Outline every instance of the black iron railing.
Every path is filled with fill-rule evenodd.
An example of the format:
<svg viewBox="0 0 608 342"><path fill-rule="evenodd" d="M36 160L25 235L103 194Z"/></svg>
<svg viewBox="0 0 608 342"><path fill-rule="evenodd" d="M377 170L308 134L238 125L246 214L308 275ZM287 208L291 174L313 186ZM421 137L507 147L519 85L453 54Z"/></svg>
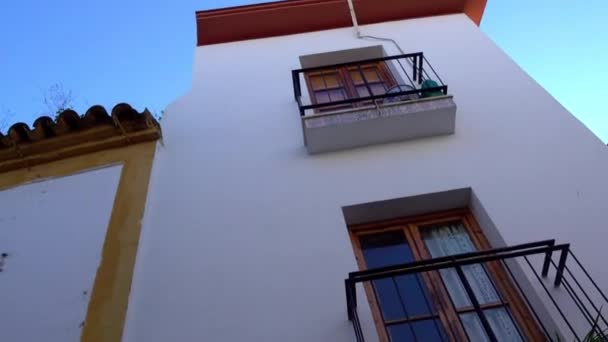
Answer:
<svg viewBox="0 0 608 342"><path fill-rule="evenodd" d="M295 101L297 101L301 117L305 116L307 110L321 110L332 107L354 105L371 102L377 104L387 101L391 102L442 95L447 95L448 87L443 82L432 66L424 56L422 52L362 60L353 62L293 70L292 75ZM302 82L305 78L307 73L321 72L331 70L336 70L342 68L348 68L357 71L370 96L352 96L348 98L335 101L331 99L322 103L318 103L311 99L303 99L302 92ZM379 63L383 64L393 81L389 87L380 93L373 91L363 71L363 67L372 63Z"/></svg>
<svg viewBox="0 0 608 342"><path fill-rule="evenodd" d="M548 341L561 341L559 333L547 327L546 320L541 318L540 309L532 304L531 295L524 290L522 285L514 273L512 259L523 258L522 265L529 267L531 276L527 278L538 282L542 290L558 316L553 320L556 325L564 326L572 335L568 341L587 341L590 335L596 336L592 341L608 341L608 321L603 311L607 310L608 298L570 249L569 244L556 244L554 240L547 240L508 247L436 258L409 263L355 272L351 272L345 282L347 309L348 318L352 323L357 342L364 342L364 336L357 309L356 284L367 282L447 269L454 269L488 337L492 341L497 341L483 310L480 306L462 269L466 265L483 265L488 262L499 262L506 271L510 280L534 317ZM572 321L582 319L589 324L588 329L582 333L576 329ZM540 273L530 259L539 255L543 257ZM551 285L556 288L563 287L567 296L557 299ZM578 310L566 310L564 300L571 301ZM547 285L547 279L552 268L555 272L552 284ZM553 259L557 254L557 262ZM569 259L574 262L568 264Z"/></svg>

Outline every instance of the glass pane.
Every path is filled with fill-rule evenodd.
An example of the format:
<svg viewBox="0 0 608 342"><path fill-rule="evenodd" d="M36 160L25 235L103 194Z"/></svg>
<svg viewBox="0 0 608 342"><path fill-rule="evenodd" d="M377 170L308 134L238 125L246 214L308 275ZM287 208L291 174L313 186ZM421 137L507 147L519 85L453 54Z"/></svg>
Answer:
<svg viewBox="0 0 608 342"><path fill-rule="evenodd" d="M313 90L322 90L326 89L331 88L343 87L343 83L340 76L339 72L333 70L325 71L322 73L309 76L309 80Z"/></svg>
<svg viewBox="0 0 608 342"><path fill-rule="evenodd" d="M365 68L364 70L364 74L367 81L368 82L381 82L382 80L379 75L378 70L376 67L372 67L370 68Z"/></svg>
<svg viewBox="0 0 608 342"><path fill-rule="evenodd" d="M359 70L354 69L356 70L350 70L350 75L352 80L355 85L363 84L364 83L360 73Z"/></svg>
<svg viewBox="0 0 608 342"><path fill-rule="evenodd" d="M372 83L368 85L374 95L381 95L386 93L385 85L382 83ZM359 97L364 97L369 96L369 92L367 88L367 86L363 85L356 87L357 91Z"/></svg>
<svg viewBox="0 0 608 342"><path fill-rule="evenodd" d="M384 83L374 83L376 84L371 84L370 87L371 88L374 95L379 95L384 94L386 93L386 89Z"/></svg>
<svg viewBox="0 0 608 342"><path fill-rule="evenodd" d="M414 261L413 257L402 230L391 231L374 234L364 235L360 237L360 241L366 263L368 268L374 268L394 265Z"/></svg>
<svg viewBox="0 0 608 342"><path fill-rule="evenodd" d="M346 93L345 93L344 89L331 89L333 90L329 90L328 92L331 102L340 101L347 99Z"/></svg>
<svg viewBox="0 0 608 342"><path fill-rule="evenodd" d="M499 341L523 341L518 330L506 308L502 307L500 308L490 309L484 310L484 312L494 333Z"/></svg>
<svg viewBox="0 0 608 342"><path fill-rule="evenodd" d="M481 304L499 303L500 299L494 288L492 283L484 269L481 265L470 265L462 267L463 271L468 282L472 289L476 299ZM445 269L440 271L441 276L453 302L456 308L460 308L472 306L472 303L463 285L458 276L457 272L453 269Z"/></svg>
<svg viewBox="0 0 608 342"><path fill-rule="evenodd" d="M347 99L345 90L343 89L335 89L331 90L328 90L316 91L315 94L316 99L316 103L326 103L340 101Z"/></svg>
<svg viewBox="0 0 608 342"><path fill-rule="evenodd" d="M489 323L492 330L498 341L517 342L523 341L519 332L506 308L502 307L501 308L487 309L483 311ZM489 339L478 315L474 312L464 313L459 315L470 340L473 341L489 341Z"/></svg>
<svg viewBox="0 0 608 342"><path fill-rule="evenodd" d="M412 323L407 323L396 325L392 325L388 327L389 334L391 342L414 341L427 342L425 341L434 342L447 341L444 331L439 320L435 319L416 321Z"/></svg>
<svg viewBox="0 0 608 342"><path fill-rule="evenodd" d="M364 85L360 86L356 86L358 97L365 97L369 96L369 92L366 86Z"/></svg>
<svg viewBox="0 0 608 342"><path fill-rule="evenodd" d="M332 88L341 87L342 85L339 74L337 73L330 73L328 74L323 74L325 82L327 88Z"/></svg>
<svg viewBox="0 0 608 342"><path fill-rule="evenodd" d="M447 340L441 322L437 319L433 319L431 320L427 320L417 321L412 324L414 328L414 332L418 341L440 341Z"/></svg>
<svg viewBox="0 0 608 342"><path fill-rule="evenodd" d="M365 81L361 76L361 70L355 69L350 70L350 74L353 81L355 85L363 84L367 81L369 83L379 82L383 82L383 81L378 72L377 67L362 67L362 70L365 77Z"/></svg>
<svg viewBox="0 0 608 342"><path fill-rule="evenodd" d="M324 91L316 91L315 94L316 103L322 104L320 103L326 103L330 102L330 100L328 92Z"/></svg>
<svg viewBox="0 0 608 342"><path fill-rule="evenodd" d="M399 291L392 278L387 278L373 281L373 286L377 296L382 315L385 321L407 318L408 316L405 311L405 307L403 303L401 294Z"/></svg>
<svg viewBox="0 0 608 342"><path fill-rule="evenodd" d="M460 318L463 325L468 336L470 341L481 342L490 341L476 312L469 312L469 313L459 314Z"/></svg>
<svg viewBox="0 0 608 342"><path fill-rule="evenodd" d="M309 79L311 85L313 90L321 90L326 88L323 79L323 77L319 75L314 75L316 76L310 76Z"/></svg>
<svg viewBox="0 0 608 342"><path fill-rule="evenodd" d="M388 320L401 319L415 316L428 315L435 311L432 306L429 296L424 285L423 279L418 275L405 275L373 281L373 283L384 319ZM364 257L368 268L375 268L410 262L415 260L401 230L376 234L363 236L360 239Z"/></svg>
<svg viewBox="0 0 608 342"><path fill-rule="evenodd" d="M410 317L426 315L429 315L436 312L431 301L431 298L428 294L422 278L418 275L407 275L403 276L395 277L398 290L402 297L402 300L405 306L406 314Z"/></svg>
<svg viewBox="0 0 608 342"><path fill-rule="evenodd" d="M426 247L433 258L458 254L477 251L477 250L461 222L452 222L421 229L422 234ZM493 284L482 265L468 265L462 267L466 278L472 288L476 298L480 304L494 303L500 302L500 298L496 292ZM455 270L453 269L444 269L440 271L441 276L456 307L460 308L473 305L472 304Z"/></svg>
<svg viewBox="0 0 608 342"><path fill-rule="evenodd" d="M388 327L389 338L391 342L403 342L416 341L413 334L413 328L407 322L406 324L394 325Z"/></svg>

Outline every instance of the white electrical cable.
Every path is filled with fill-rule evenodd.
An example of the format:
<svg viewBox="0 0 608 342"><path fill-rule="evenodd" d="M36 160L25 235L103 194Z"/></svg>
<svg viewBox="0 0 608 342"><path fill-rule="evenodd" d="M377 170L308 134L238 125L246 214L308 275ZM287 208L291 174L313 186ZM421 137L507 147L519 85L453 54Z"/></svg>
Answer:
<svg viewBox="0 0 608 342"><path fill-rule="evenodd" d="M347 0L352 21L355 31L357 39L369 39L383 41L391 42L398 50L401 54L405 54L399 45L394 39L388 38L377 37L368 35L362 35L360 31L358 22L356 14L354 7L353 0Z"/></svg>
<svg viewBox="0 0 608 342"><path fill-rule="evenodd" d="M402 55L405 54L399 45L394 39L388 38L378 37L367 35L363 35L361 34L356 14L354 7L353 0L347 0L348 5L355 33L357 39L364 39L391 42L397 49ZM374 100L374 104L379 114L382 115L382 110L378 103ZM408 59L406 59L409 64L412 65L412 62Z"/></svg>
<svg viewBox="0 0 608 342"><path fill-rule="evenodd" d="M353 25L354 29L355 27L356 36L357 38L361 38L361 36L355 10L354 8L353 1L351 0L347 0L351 17Z"/></svg>

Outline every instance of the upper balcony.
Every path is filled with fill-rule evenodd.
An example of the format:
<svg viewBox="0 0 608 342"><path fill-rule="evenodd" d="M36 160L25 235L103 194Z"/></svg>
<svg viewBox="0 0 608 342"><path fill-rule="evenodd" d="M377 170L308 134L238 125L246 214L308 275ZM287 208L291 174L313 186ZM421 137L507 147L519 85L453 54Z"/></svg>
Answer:
<svg viewBox="0 0 608 342"><path fill-rule="evenodd" d="M310 154L347 149L361 146L400 141L417 138L450 134L454 133L455 125L456 104L448 93L448 88L426 58L422 52L362 60L345 63L304 68L292 71L294 93L302 120L304 142Z"/></svg>

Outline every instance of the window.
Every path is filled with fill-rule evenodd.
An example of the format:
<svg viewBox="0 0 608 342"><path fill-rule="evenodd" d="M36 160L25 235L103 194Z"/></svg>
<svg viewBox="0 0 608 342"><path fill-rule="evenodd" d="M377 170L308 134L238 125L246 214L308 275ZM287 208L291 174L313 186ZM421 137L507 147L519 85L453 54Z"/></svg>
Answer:
<svg viewBox="0 0 608 342"><path fill-rule="evenodd" d="M381 340L397 342L408 341L490 341L455 268L430 271L376 280L365 286ZM489 248L489 244L471 215L463 210L430 216L390 221L349 227L359 266L362 270L475 251ZM498 341L529 341L544 340L543 335L507 277L501 265L496 262L488 262L483 265L478 264L462 266L462 270L476 300L482 309L492 331Z"/></svg>
<svg viewBox="0 0 608 342"><path fill-rule="evenodd" d="M371 95L381 95L386 93L386 91L396 84L395 80L384 62L378 62L359 65L344 67L324 69L320 71L308 72L305 75L308 88L311 98L312 104L321 104L360 98L367 97ZM328 111L374 104L370 101L362 102L325 107L317 111Z"/></svg>

